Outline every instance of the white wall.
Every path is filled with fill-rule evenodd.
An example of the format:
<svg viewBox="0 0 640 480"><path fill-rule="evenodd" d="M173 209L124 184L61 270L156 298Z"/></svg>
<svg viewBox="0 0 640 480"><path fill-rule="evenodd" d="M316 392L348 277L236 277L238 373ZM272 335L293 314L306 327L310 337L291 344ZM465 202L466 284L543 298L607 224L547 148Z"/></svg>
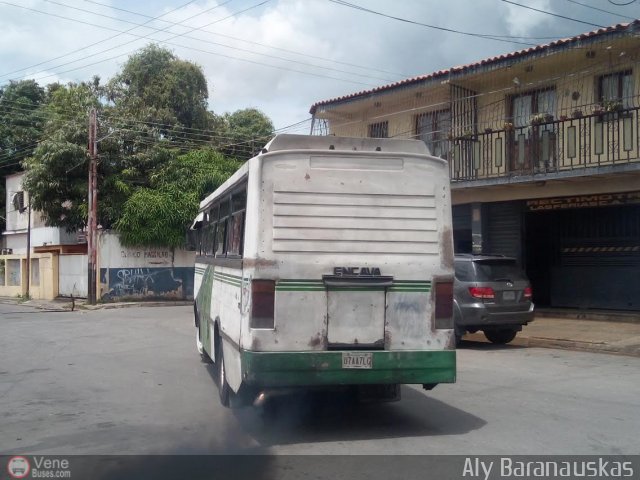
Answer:
<svg viewBox="0 0 640 480"><path fill-rule="evenodd" d="M87 297L88 269L88 259L87 255L59 255L59 295L69 297Z"/></svg>
<svg viewBox="0 0 640 480"><path fill-rule="evenodd" d="M175 250L173 253L170 248L160 247L125 247L121 245L118 234L110 232L100 232L98 238L99 257L98 262L100 268L140 268L177 267L193 267L195 263L195 252L189 252L181 250Z"/></svg>
<svg viewBox="0 0 640 480"><path fill-rule="evenodd" d="M5 214L6 222L6 232L20 232L12 235L4 235L5 248L12 248L15 253L26 253L26 232L28 228L28 209L21 213L16 211L12 201L14 194L23 190L22 182L24 177L24 173L19 173L6 177L6 210ZM46 245L77 244L77 233L68 233L62 228L45 226L42 216L39 211L31 211L31 248ZM27 206L30 200L28 192L24 192L24 205Z"/></svg>
<svg viewBox="0 0 640 480"><path fill-rule="evenodd" d="M77 244L77 233L67 233L64 229L56 227L38 227L36 228L32 228L31 233L31 246L33 247L47 245Z"/></svg>
<svg viewBox="0 0 640 480"><path fill-rule="evenodd" d="M12 249L14 254L26 254L27 233L20 233L18 234L8 234L3 235L5 242L5 248Z"/></svg>
<svg viewBox="0 0 640 480"><path fill-rule="evenodd" d="M98 239L99 297L105 300L147 298L162 298L185 299L193 297L193 273L195 262L195 252L190 252L165 248L141 247L137 248L125 247L120 244L118 235L110 232L99 232Z"/></svg>

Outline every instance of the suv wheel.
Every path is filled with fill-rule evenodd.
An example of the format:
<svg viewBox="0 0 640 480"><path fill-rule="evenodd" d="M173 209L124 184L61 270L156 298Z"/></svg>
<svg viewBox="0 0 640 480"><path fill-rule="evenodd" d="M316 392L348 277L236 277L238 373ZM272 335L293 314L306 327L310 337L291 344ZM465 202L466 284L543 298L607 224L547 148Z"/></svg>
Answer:
<svg viewBox="0 0 640 480"><path fill-rule="evenodd" d="M484 333L485 337L492 343L502 345L511 342L515 337L518 331L510 329L503 329L501 330L485 330Z"/></svg>

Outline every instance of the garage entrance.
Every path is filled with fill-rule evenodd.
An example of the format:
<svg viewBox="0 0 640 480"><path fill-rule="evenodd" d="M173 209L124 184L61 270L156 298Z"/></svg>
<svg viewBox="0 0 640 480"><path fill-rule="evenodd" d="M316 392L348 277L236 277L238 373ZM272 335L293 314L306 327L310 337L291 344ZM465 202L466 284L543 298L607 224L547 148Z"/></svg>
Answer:
<svg viewBox="0 0 640 480"><path fill-rule="evenodd" d="M625 205L529 212L525 213L525 267L534 289L534 300L538 306L578 308L583 309L606 309L640 311L640 205Z"/></svg>

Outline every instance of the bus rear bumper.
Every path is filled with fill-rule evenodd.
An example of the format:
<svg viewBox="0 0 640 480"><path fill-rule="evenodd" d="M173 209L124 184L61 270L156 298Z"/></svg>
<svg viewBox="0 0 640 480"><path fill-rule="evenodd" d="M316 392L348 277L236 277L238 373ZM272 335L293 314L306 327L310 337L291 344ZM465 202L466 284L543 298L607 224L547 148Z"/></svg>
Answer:
<svg viewBox="0 0 640 480"><path fill-rule="evenodd" d="M241 355L243 384L259 387L279 387L380 384L426 384L453 383L456 379L456 352L452 350L440 351L371 351L372 359L371 368L343 368L342 351L278 352L258 352L242 350Z"/></svg>

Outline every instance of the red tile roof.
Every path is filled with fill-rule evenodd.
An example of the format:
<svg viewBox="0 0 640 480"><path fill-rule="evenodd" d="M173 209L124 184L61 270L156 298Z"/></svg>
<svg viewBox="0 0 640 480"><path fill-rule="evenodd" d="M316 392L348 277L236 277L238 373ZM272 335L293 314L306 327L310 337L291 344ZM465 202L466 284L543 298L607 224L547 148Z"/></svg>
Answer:
<svg viewBox="0 0 640 480"><path fill-rule="evenodd" d="M391 90L400 87L409 85L427 80L434 79L454 73L464 73L468 70L498 62L505 60L523 57L533 53L541 52L559 46L566 46L587 39L592 39L601 35L632 30L636 27L640 27L640 18L632 22L618 24L585 33L572 37L556 40L552 42L509 53L496 56L465 65L453 67L449 69L437 71L429 74L413 77L389 84L327 100L321 101L312 105L310 109L311 115L316 112L317 107L330 104Z"/></svg>

